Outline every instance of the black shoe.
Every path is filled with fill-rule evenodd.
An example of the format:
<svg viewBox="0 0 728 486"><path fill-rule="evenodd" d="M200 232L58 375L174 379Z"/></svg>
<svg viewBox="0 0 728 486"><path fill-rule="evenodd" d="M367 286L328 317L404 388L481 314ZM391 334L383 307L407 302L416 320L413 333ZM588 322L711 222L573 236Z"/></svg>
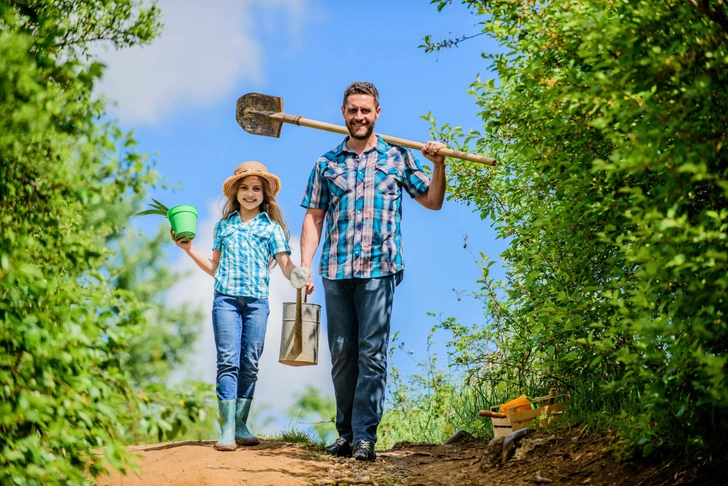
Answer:
<svg viewBox="0 0 728 486"><path fill-rule="evenodd" d="M375 461L376 455L374 448L374 444L372 442L365 440L361 440L354 445L353 455L352 457L357 460L366 461Z"/></svg>
<svg viewBox="0 0 728 486"><path fill-rule="evenodd" d="M330 455L341 457L351 457L352 451L352 446L350 442L342 437L339 437L333 444L325 448L325 452Z"/></svg>

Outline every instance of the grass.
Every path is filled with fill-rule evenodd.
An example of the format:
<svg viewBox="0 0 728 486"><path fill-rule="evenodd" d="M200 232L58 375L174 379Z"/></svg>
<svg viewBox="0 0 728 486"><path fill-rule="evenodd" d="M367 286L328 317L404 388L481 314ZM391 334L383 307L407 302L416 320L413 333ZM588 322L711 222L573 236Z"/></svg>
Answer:
<svg viewBox="0 0 728 486"><path fill-rule="evenodd" d="M448 377L439 381L437 387L421 388L416 391L408 387L406 393L400 394L400 402L387 406L379 431L378 445L388 449L399 441L422 442L441 444L460 429L484 440L493 438L492 421L488 418L480 417L478 412L503 403L524 393L529 396L546 395L548 391L538 379L529 380L522 389L516 389L502 381L472 381L462 377ZM571 396L567 411L552 427L559 428L584 427L591 432L604 433L614 430L619 414L627 410L639 410L639 397L613 393L598 385L574 382L569 390L559 390L559 393L569 392Z"/></svg>
<svg viewBox="0 0 728 486"><path fill-rule="evenodd" d="M327 444L316 434L309 430L303 430L297 429L295 426L290 429L285 429L278 434L275 434L267 438L268 440L298 444L306 446L312 446L317 450L322 452Z"/></svg>
<svg viewBox="0 0 728 486"><path fill-rule="evenodd" d="M464 430L479 438L486 440L492 438L493 434L490 420L479 416L478 411L504 402L508 397L494 389L462 383L457 384L451 383L450 386L440 388L439 393L425 393L397 406L386 409L379 431L378 443L386 449L401 441L442 443L459 430Z"/></svg>

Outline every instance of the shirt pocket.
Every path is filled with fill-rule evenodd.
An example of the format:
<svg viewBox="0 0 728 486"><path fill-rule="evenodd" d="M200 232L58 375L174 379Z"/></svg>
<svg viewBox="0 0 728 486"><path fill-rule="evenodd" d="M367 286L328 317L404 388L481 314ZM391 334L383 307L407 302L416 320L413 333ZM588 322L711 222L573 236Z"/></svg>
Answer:
<svg viewBox="0 0 728 486"><path fill-rule="evenodd" d="M233 248L236 246L237 235L236 234L236 230L234 226L230 226L222 230L219 235L219 239L222 247Z"/></svg>
<svg viewBox="0 0 728 486"><path fill-rule="evenodd" d="M250 230L249 240L252 247L262 253L268 254L268 245L271 234L268 228L261 227L257 227Z"/></svg>
<svg viewBox="0 0 728 486"><path fill-rule="evenodd" d="M399 190L401 183L401 175L399 170L397 167L387 164L380 164L375 167L375 184L377 191L385 195L391 196L395 196L399 195Z"/></svg>
<svg viewBox="0 0 728 486"><path fill-rule="evenodd" d="M335 163L329 163L321 175L329 182L328 186L333 195L337 197L341 197L345 193L349 191L350 189L347 177L349 172L343 167Z"/></svg>

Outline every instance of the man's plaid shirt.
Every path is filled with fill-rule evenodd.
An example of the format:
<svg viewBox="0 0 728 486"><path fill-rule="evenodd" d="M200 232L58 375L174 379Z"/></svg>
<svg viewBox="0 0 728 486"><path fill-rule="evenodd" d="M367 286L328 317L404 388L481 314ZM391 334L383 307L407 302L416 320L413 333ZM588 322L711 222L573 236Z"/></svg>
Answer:
<svg viewBox="0 0 728 486"><path fill-rule="evenodd" d="M377 145L359 156L345 147L348 136L341 145L320 157L311 173L301 204L305 208L327 210L327 224L320 268L321 276L328 279L373 278L391 275L404 269L401 245L402 188L414 199L428 190L430 180L417 160L408 149L389 144L379 137Z"/></svg>
<svg viewBox="0 0 728 486"><path fill-rule="evenodd" d="M215 226L213 240L213 249L221 252L219 264L214 276L215 280L214 287L216 291L228 295L242 297L260 298L268 298L270 273L268 267L269 259L277 253L282 252L291 253L288 242L280 225L270 219L266 212L262 212L246 224L242 223L239 213L235 211L226 218L219 221Z"/></svg>

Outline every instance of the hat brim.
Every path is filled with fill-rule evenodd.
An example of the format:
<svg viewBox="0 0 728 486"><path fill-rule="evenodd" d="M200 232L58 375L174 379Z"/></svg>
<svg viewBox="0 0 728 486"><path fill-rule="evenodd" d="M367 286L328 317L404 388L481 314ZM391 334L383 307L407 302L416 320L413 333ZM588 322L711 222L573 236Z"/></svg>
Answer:
<svg viewBox="0 0 728 486"><path fill-rule="evenodd" d="M249 176L256 176L265 179L268 183L271 195L274 197L279 193L281 186L280 179L276 176L274 174L261 172L247 172L228 177L223 184L222 190L226 197L231 197L236 183L239 180Z"/></svg>

